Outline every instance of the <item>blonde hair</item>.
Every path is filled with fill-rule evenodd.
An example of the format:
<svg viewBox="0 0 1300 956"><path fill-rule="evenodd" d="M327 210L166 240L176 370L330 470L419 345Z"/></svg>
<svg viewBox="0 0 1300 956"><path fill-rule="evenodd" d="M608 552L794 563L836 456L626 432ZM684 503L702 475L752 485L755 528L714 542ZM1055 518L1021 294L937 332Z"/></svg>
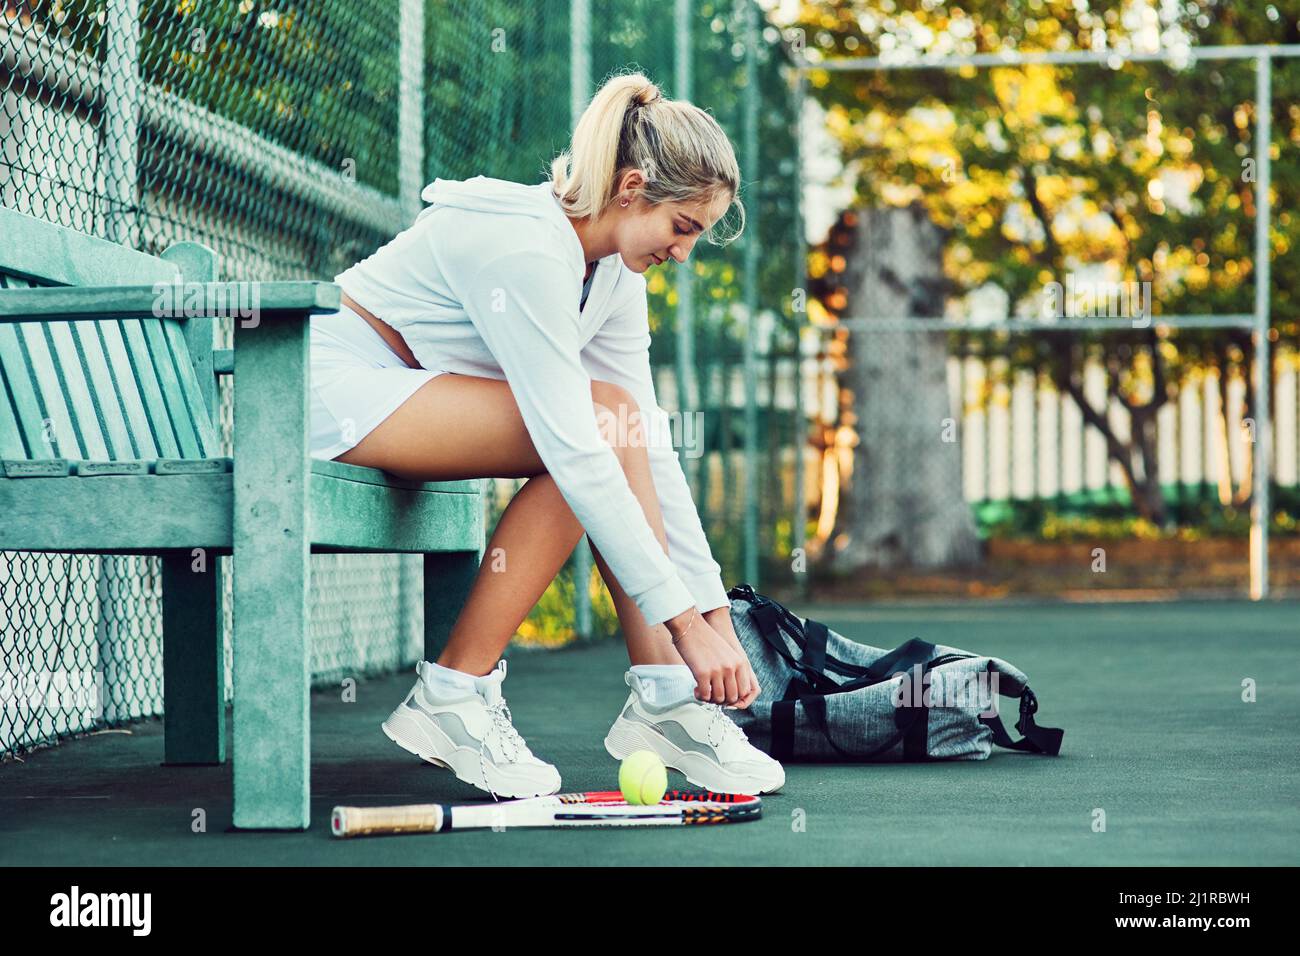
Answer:
<svg viewBox="0 0 1300 956"><path fill-rule="evenodd" d="M619 174L631 168L641 169L647 180L641 195L648 203L713 201L722 191L729 192L741 218L738 230L718 243L708 230L707 240L715 245L733 241L744 231L744 208L739 199L740 172L730 140L711 114L688 102L665 99L657 86L639 71L611 76L594 96L576 125L569 148L550 164L550 182L555 195L569 216L597 221L613 200Z"/></svg>

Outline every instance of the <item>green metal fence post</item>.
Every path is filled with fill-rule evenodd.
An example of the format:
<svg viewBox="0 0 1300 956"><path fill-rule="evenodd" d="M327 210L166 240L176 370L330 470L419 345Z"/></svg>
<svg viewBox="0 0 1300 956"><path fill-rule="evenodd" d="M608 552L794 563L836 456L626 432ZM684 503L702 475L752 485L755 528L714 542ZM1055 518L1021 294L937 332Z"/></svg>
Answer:
<svg viewBox="0 0 1300 956"><path fill-rule="evenodd" d="M795 427L793 431L795 462L792 547L803 556L805 571L795 576L796 593L806 600L810 591L806 552L805 459L806 425L803 390L803 331L807 321L806 244L802 210L803 187L802 123L806 97L806 75L803 69L803 50L795 50L793 101L794 184L795 190L793 209L795 262L791 317L794 330L795 357L793 378ZM803 311L802 316L793 308L795 294L802 294Z"/></svg>
<svg viewBox="0 0 1300 956"><path fill-rule="evenodd" d="M1252 600L1261 600L1267 597L1269 589L1269 559L1268 554L1270 507L1269 501L1271 461L1270 448L1271 430L1269 389L1271 378L1271 347L1269 339L1271 270L1269 245L1271 165L1272 58L1268 51L1262 50L1256 60L1256 193L1254 306L1255 326L1253 331L1255 414L1250 549L1250 592Z"/></svg>
<svg viewBox="0 0 1300 956"><path fill-rule="evenodd" d="M590 0L570 0L570 129L575 128L592 94L591 62L591 37L590 33L591 11ZM574 558L575 594L575 630L580 638L592 637L593 627L589 585L593 560L588 538L584 535L577 547Z"/></svg>
<svg viewBox="0 0 1300 956"><path fill-rule="evenodd" d="M138 146L140 98L139 53L139 0L109 0L104 12L103 39L105 56L100 78L103 89L104 117L99 147L101 181L96 184L101 193L102 213L95 222L105 238L131 248L138 248ZM114 582L119 591L126 590L134 575L134 560L128 556L104 555L97 561L96 591L98 614L96 633L100 665L105 670L105 689L118 686L109 680L115 669L115 644L119 629L131 632L130 624L110 626L105 615L114 602Z"/></svg>
<svg viewBox="0 0 1300 956"><path fill-rule="evenodd" d="M744 250L744 291L746 330L744 354L745 386L745 475L743 543L744 581L760 589L758 553L758 479L757 433L758 429L755 348L757 325L758 291L757 287L759 204L757 200L760 177L757 135L758 105L757 47L759 39L757 10L753 2L745 2L745 82L743 116L743 172L748 180L755 184L754 201L746 204L747 223Z"/></svg>
<svg viewBox="0 0 1300 956"><path fill-rule="evenodd" d="M409 225L419 213L421 206L420 194L425 181L424 156L424 0L401 0L400 20L398 149L399 197L403 227Z"/></svg>
<svg viewBox="0 0 1300 956"><path fill-rule="evenodd" d="M700 408L697 383L694 371L694 265L689 259L686 265L675 271L678 299L676 311L677 325L675 366L678 410L682 419L681 434L686 437L685 416ZM689 100L693 97L692 40L690 19L695 7L694 0L675 0L675 41L674 45L675 99ZM686 455L686 444L684 439L678 454L689 487L694 487L691 461Z"/></svg>
<svg viewBox="0 0 1300 956"><path fill-rule="evenodd" d="M401 0L399 27L398 182L401 228L409 226L418 215L422 206L420 195L426 180L424 137L425 95L424 83L425 57L425 0ZM400 555L399 560L399 602L405 637L411 631L409 614L425 607L424 598L425 557L421 555ZM450 609L451 621L459 614L460 608ZM466 593L449 588L449 594ZM427 640L424 653L428 653Z"/></svg>
<svg viewBox="0 0 1300 956"><path fill-rule="evenodd" d="M138 0L110 0L106 7L103 31L105 59L100 78L104 92L104 119L102 140L100 144L102 185L106 214L102 220L106 238L132 248L138 248L137 156L140 101Z"/></svg>

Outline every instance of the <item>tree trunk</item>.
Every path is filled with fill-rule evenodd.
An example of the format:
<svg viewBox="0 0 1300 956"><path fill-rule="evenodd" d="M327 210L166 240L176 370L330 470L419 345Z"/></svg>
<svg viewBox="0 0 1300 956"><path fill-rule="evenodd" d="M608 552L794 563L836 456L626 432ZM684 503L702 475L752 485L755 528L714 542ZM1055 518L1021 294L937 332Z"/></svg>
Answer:
<svg viewBox="0 0 1300 956"><path fill-rule="evenodd" d="M1142 478L1139 482L1135 477L1129 481L1129 489L1134 501L1135 508L1141 516L1162 528L1166 527L1169 519L1161 482L1158 451L1158 434L1156 413L1146 405L1130 410L1132 438L1132 458L1141 462ZM1134 473L1131 467L1128 474Z"/></svg>
<svg viewBox="0 0 1300 956"><path fill-rule="evenodd" d="M883 328L866 331L853 329L848 342L849 363L842 382L852 393L859 441L853 456L852 473L842 481L840 506L829 549L830 565L835 574L848 574L862 569L905 566L928 568L975 562L981 553L972 513L963 495L959 411L950 406L947 376L948 347L945 334ZM946 283L942 271L943 235L918 204L908 209L888 208L861 211L855 245L846 253L845 286L849 293L850 315L876 319L942 315Z"/></svg>
<svg viewBox="0 0 1300 956"><path fill-rule="evenodd" d="M1108 461L1120 465L1135 510L1140 516L1163 527L1168 527L1169 515L1159 477L1157 413L1168 400L1165 368L1153 335L1150 340L1154 385L1150 402L1137 403L1124 396L1119 386L1120 364L1116 361L1107 362L1107 398L1100 409L1093 406L1083 389L1087 355L1082 349L1077 349L1070 333L1052 331L1044 334L1059 359L1054 373L1057 390L1070 397L1080 412L1085 426L1096 429L1105 440ZM1130 435L1127 441L1120 440L1111 424L1108 411L1111 399L1119 402L1130 416Z"/></svg>

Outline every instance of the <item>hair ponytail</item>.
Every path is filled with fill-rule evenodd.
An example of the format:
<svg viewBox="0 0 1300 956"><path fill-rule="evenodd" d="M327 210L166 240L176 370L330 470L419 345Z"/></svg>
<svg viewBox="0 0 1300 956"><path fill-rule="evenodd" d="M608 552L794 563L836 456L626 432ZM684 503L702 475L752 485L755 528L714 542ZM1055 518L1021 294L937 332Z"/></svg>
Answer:
<svg viewBox="0 0 1300 956"><path fill-rule="evenodd" d="M642 196L648 203L712 201L720 192L727 192L740 214L740 227L723 241L733 241L744 229L744 210L739 200L740 173L730 141L712 116L689 102L666 100L657 86L640 72L614 75L601 86L578 121L568 150L559 154L550 165L550 182L555 196L570 217L597 221L613 200L618 176L630 167L642 170L647 180Z"/></svg>

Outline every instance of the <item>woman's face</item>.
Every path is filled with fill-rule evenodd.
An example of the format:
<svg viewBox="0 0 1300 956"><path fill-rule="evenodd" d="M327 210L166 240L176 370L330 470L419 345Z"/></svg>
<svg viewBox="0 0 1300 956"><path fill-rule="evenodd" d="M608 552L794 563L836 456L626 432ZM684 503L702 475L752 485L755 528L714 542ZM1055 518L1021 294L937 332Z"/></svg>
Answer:
<svg viewBox="0 0 1300 956"><path fill-rule="evenodd" d="M620 255L629 269L640 272L670 259L684 263L702 232L710 229L725 212L730 204L730 196L725 190L710 203L703 199L695 202L671 202L654 205L647 203L638 195L628 210L628 214L620 223L617 236Z"/></svg>

